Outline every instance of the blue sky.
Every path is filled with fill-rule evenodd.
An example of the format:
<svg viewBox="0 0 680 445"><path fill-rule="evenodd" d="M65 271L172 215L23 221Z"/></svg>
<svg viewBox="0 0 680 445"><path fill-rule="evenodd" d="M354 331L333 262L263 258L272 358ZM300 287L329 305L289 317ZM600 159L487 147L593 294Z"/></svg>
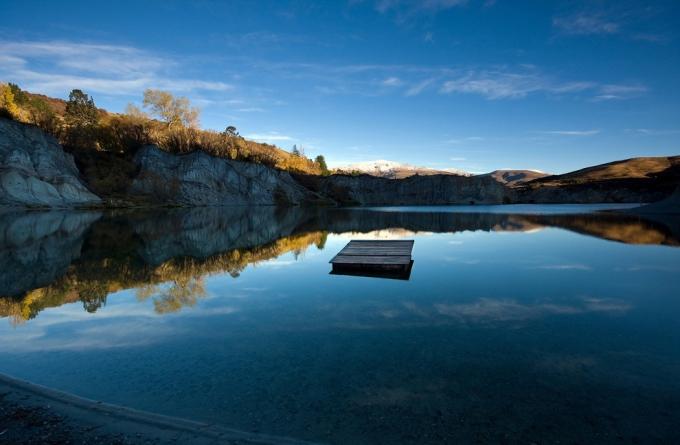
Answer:
<svg viewBox="0 0 680 445"><path fill-rule="evenodd" d="M438 168L459 168L478 173L500 168L529 168L558 173L627 157L680 154L680 3L673 1L420 0L256 1L133 1L99 2L0 0L3 18L0 25L0 80L13 81L28 90L65 98L71 88L81 88L93 96L98 106L121 112L129 102L140 103L144 88L162 88L187 97L202 108L201 127L220 130L232 124L246 137L274 143L286 149L302 144L308 155L324 154L331 165L385 159Z"/></svg>

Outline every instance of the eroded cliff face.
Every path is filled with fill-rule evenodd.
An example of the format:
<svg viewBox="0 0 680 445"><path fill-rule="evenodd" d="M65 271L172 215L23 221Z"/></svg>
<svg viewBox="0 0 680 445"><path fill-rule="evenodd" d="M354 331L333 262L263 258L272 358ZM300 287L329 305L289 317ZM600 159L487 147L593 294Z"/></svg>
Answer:
<svg viewBox="0 0 680 445"><path fill-rule="evenodd" d="M515 202L545 204L561 204L565 203L582 204L611 203L638 203L655 202L664 198L670 193L667 187L659 186L653 183L649 184L617 184L616 181L601 183L590 183L578 185L551 186L539 184L532 184L532 186L520 187L514 190Z"/></svg>
<svg viewBox="0 0 680 445"><path fill-rule="evenodd" d="M0 118L0 206L20 206L69 207L99 204L101 199L90 192L80 179L79 172L71 155L65 153L54 137L46 134L36 127Z"/></svg>
<svg viewBox="0 0 680 445"><path fill-rule="evenodd" d="M154 146L146 146L139 150L132 161L126 160L129 169L120 185L120 196L113 200L101 189L101 194L108 199L107 205L114 206L146 205L151 206L291 206L307 204L340 205L430 205L465 204L653 202L666 198L680 182L680 157L658 158L642 158L605 164L562 175L541 178L514 186L508 186L491 175L465 176L446 175L414 176L402 179L388 179L366 175L298 176L263 165L217 158L200 151L180 155L168 153ZM66 153L55 139L36 127L0 118L0 207L78 207L103 204L102 200L90 191L82 179L71 155Z"/></svg>
<svg viewBox="0 0 680 445"><path fill-rule="evenodd" d="M313 186L321 194L328 197L341 204L368 205L431 205L454 204L499 204L512 199L508 188L491 177L470 177L446 175L416 176L398 180L379 178L366 175L356 176L335 175L320 179Z"/></svg>
<svg viewBox="0 0 680 445"><path fill-rule="evenodd" d="M156 204L191 206L223 205L289 205L310 204L321 201L319 196L298 184L287 172L277 170L264 165L229 160L215 157L199 151L181 155L167 153L155 146L150 145L140 149L134 160L139 170L129 190L130 194L143 196Z"/></svg>

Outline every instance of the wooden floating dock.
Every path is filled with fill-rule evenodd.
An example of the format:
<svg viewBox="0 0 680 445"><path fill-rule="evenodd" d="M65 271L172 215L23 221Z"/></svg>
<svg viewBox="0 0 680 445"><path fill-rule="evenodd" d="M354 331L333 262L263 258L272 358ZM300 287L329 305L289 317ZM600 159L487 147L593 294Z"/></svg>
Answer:
<svg viewBox="0 0 680 445"><path fill-rule="evenodd" d="M411 256L414 240L351 240L330 262L333 268L332 274L354 275L389 278L409 279L413 262Z"/></svg>

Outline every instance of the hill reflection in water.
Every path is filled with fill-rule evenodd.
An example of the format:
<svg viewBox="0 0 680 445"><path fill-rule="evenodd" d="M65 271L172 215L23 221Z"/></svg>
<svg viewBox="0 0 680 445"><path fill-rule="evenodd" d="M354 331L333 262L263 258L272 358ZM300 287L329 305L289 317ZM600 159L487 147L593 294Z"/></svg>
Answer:
<svg viewBox="0 0 680 445"><path fill-rule="evenodd" d="M318 209L257 207L253 208L201 208L103 214L99 212L34 212L0 214L0 316L9 317L13 323L22 323L34 317L43 309L80 301L85 311L96 312L113 292L134 287L138 301L152 300L156 314L170 313L192 306L205 295L204 280L209 275L226 273L235 278L248 266L271 260L290 252L299 255L310 248L323 249L328 234L370 234L374 237L397 236L414 232L449 233L470 231L527 232L550 228L559 228L608 240L633 244L680 245L680 223L673 217L651 220L623 214L595 213L573 215L427 212L386 212L368 209Z"/></svg>

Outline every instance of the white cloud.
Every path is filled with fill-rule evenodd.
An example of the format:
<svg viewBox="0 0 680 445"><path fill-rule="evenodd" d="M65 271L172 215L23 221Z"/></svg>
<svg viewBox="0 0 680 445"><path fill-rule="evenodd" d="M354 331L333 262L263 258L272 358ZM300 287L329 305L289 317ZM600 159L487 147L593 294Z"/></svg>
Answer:
<svg viewBox="0 0 680 445"><path fill-rule="evenodd" d="M555 265L548 265L538 266L537 269L552 270L575 270L588 271L593 269L589 266L581 264L557 264Z"/></svg>
<svg viewBox="0 0 680 445"><path fill-rule="evenodd" d="M389 77L380 82L385 86L390 86L390 87L394 86L398 86L402 85L403 82L397 77Z"/></svg>
<svg viewBox="0 0 680 445"><path fill-rule="evenodd" d="M607 6L593 2L589 6L589 10L560 15L553 18L553 27L560 33L567 36L617 36L631 40L655 43L663 43L669 40L669 36L657 34L658 27L648 20L653 16L660 14L663 9L651 4L641 7L629 2L612 2Z"/></svg>
<svg viewBox="0 0 680 445"><path fill-rule="evenodd" d="M533 93L561 94L582 92L592 88L596 85L591 82L565 82L554 80L543 74L538 70L532 67L527 67L521 71L498 70L469 70L452 79L446 80L441 87L440 92L444 94L458 93L477 94L492 100L499 99L511 99L522 98Z"/></svg>
<svg viewBox="0 0 680 445"><path fill-rule="evenodd" d="M532 94L569 95L580 95L593 99L595 95L616 94L622 98L642 94L647 89L642 85L619 85L611 83L602 84L594 81L561 79L544 72L540 68L530 65L499 66L468 69L458 66L442 66L383 64L331 65L311 63L273 63L261 62L255 65L258 70L265 71L280 78L292 79L296 81L304 80L317 93L332 95L360 95L373 96L398 91L406 97L416 96L432 89L442 94L476 94L490 100L522 98ZM400 85L403 89L384 88L376 90L376 78L378 83L391 86Z"/></svg>
<svg viewBox="0 0 680 445"><path fill-rule="evenodd" d="M426 79L415 84L408 89L405 94L407 96L414 96L418 95L434 83L436 79L429 78L431 79Z"/></svg>
<svg viewBox="0 0 680 445"><path fill-rule="evenodd" d="M0 52L0 67L4 67L5 70L12 68L14 69L23 68L27 62L22 58Z"/></svg>
<svg viewBox="0 0 680 445"><path fill-rule="evenodd" d="M542 73L534 67L520 67L522 70L512 71L503 69L489 70L470 70L454 75L448 75L449 79L443 82L439 92L443 94L475 94L483 96L490 100L523 98L529 95L538 93L558 95L589 92L594 93L594 100L621 99L633 98L642 94L648 90L646 86L638 84L634 85L614 84L600 84L588 81L562 81L554 79Z"/></svg>
<svg viewBox="0 0 680 445"><path fill-rule="evenodd" d="M484 139L483 137L475 136L468 136L470 137L456 138L450 139L445 141L445 143L450 144L460 144L468 142L474 142L483 141Z"/></svg>
<svg viewBox="0 0 680 445"><path fill-rule="evenodd" d="M236 110L239 112L262 112L266 111L265 109L258 107L248 107L244 108L240 108Z"/></svg>
<svg viewBox="0 0 680 445"><path fill-rule="evenodd" d="M635 85L610 84L606 84L599 87L599 92L594 99L596 101L619 100L627 99L637 97L648 91L647 87L639 84Z"/></svg>
<svg viewBox="0 0 680 445"><path fill-rule="evenodd" d="M676 134L680 133L680 130L667 129L667 130L656 129L640 128L635 129L626 129L625 131L628 133L632 133L636 134L649 136L668 135Z"/></svg>
<svg viewBox="0 0 680 445"><path fill-rule="evenodd" d="M16 81L24 88L48 94L64 94L70 89L79 88L91 93L96 92L111 95L123 95L140 94L145 88L159 88L179 92L202 90L223 92L231 90L233 86L224 82L182 78L175 75L179 65L173 60L158 56L137 48L125 46L82 43L63 41L0 41L0 77Z"/></svg>
<svg viewBox="0 0 680 445"><path fill-rule="evenodd" d="M152 55L133 47L125 46L78 43L63 41L49 41L41 42L21 41L19 42L0 42L0 54L14 55L28 60L37 58L53 62L58 66L86 72L112 74L131 76L157 70L173 64L172 62Z"/></svg>
<svg viewBox="0 0 680 445"><path fill-rule="evenodd" d="M381 13L386 13L392 11L405 14L411 14L423 12L436 12L448 9L465 4L468 0L377 0L374 7Z"/></svg>
<svg viewBox="0 0 680 445"><path fill-rule="evenodd" d="M553 135L578 136L590 136L595 135L600 133L600 130L596 129L590 130L562 130L542 131L539 133Z"/></svg>
<svg viewBox="0 0 680 445"><path fill-rule="evenodd" d="M582 13L578 13L573 15L557 17L553 18L553 25L562 32L569 35L586 35L609 34L615 34L621 32L621 25L607 18L601 13L594 14Z"/></svg>
<svg viewBox="0 0 680 445"><path fill-rule="evenodd" d="M277 132L272 132L268 133L255 133L244 136L248 139L251 139L260 142L268 143L272 143L288 141L292 141L297 140L290 136L281 134Z"/></svg>

